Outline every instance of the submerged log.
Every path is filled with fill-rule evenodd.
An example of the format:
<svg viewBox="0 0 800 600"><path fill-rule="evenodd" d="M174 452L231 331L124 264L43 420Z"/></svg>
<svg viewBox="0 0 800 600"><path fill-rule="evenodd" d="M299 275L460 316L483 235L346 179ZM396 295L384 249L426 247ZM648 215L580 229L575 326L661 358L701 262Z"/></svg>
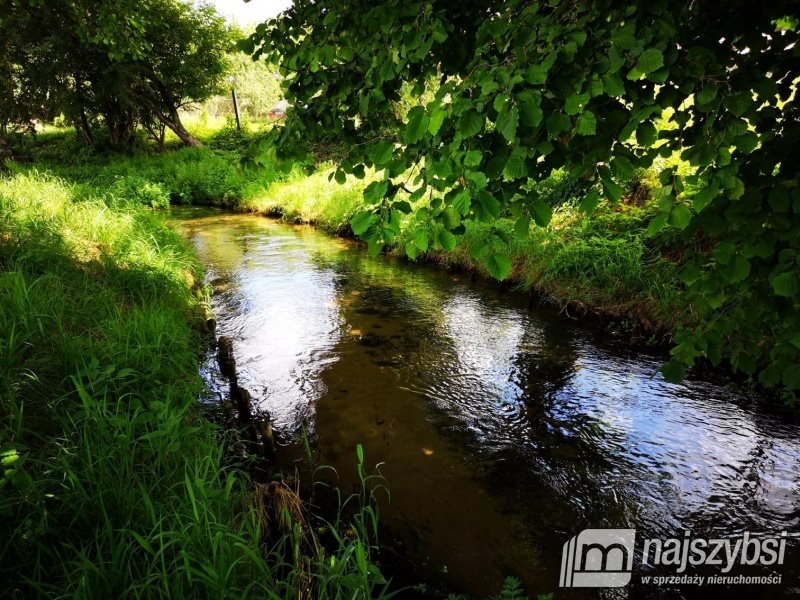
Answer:
<svg viewBox="0 0 800 600"><path fill-rule="evenodd" d="M252 421L252 396L246 389L232 383L231 390L231 394L237 409L240 423L244 426L250 424Z"/></svg>
<svg viewBox="0 0 800 600"><path fill-rule="evenodd" d="M212 310L209 306L205 305L203 307L203 314L205 325L206 330L210 333L215 333L217 323L216 318Z"/></svg>
<svg viewBox="0 0 800 600"><path fill-rule="evenodd" d="M236 367L233 352L233 344L231 339L225 336L220 336L217 341L217 360L222 374L230 380L230 400L236 410L238 426L242 440L252 453L259 454L270 464L274 461L275 453L275 447L271 417L268 413L259 415L254 417L252 396L248 390L238 385Z"/></svg>
<svg viewBox="0 0 800 600"><path fill-rule="evenodd" d="M237 378L235 360L233 352L233 344L230 338L223 336L219 336L217 344L217 360L222 374L228 378L235 384Z"/></svg>
<svg viewBox="0 0 800 600"><path fill-rule="evenodd" d="M273 430L271 418L268 414L263 416L259 419L258 426L259 432L261 435L263 457L271 461L274 459L275 453L275 448Z"/></svg>

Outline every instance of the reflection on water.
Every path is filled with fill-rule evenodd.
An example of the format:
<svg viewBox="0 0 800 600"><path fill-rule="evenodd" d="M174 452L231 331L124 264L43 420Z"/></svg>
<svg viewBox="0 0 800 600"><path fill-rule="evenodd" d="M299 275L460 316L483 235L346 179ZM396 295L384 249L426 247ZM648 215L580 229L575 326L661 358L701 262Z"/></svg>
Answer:
<svg viewBox="0 0 800 600"><path fill-rule="evenodd" d="M556 590L563 542L585 527L635 527L646 536L674 537L687 529L705 537L786 530L795 538L800 530L800 424L789 414L767 413L734 391L709 382L692 381L682 385L666 384L658 373L660 361L611 342L592 325L571 323L543 310L530 312L521 298L441 272L386 259L370 260L358 246L303 227L294 227L253 216L228 215L194 209L172 213L179 227L196 247L213 287L220 334L232 337L241 381L288 439L307 421L323 462L337 468L344 488L355 484L354 446L362 442L369 462L380 462L391 487L391 504L382 507L383 527L421 569L418 574L479 595L496 590L504 575L515 574L537 593ZM770 592L774 598L798 588L798 548L790 541L783 586ZM221 395L226 388L209 359L203 369L212 390ZM586 597L600 592L571 590L557 597ZM631 587L631 597L659 594Z"/></svg>

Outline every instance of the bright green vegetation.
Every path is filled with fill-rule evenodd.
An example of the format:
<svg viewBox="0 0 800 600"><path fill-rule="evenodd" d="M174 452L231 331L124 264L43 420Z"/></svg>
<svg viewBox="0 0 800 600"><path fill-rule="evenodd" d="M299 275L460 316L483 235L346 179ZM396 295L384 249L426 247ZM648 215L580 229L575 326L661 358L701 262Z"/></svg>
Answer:
<svg viewBox="0 0 800 600"><path fill-rule="evenodd" d="M416 260L431 260L451 267L477 271L490 278L484 240L490 239L509 254L508 275L517 288L537 292L575 316L593 312L626 320L629 327L642 324L645 335L672 333L677 325L690 324L694 316L686 300L684 284L678 278L672 257L682 251L682 244L669 237L652 238L646 227L659 208L648 193L648 176L628 182L627 201L616 204L602 202L590 217L579 209L575 186L559 171L535 187L535 192L554 213L549 228L528 225L528 234L521 237L516 219L502 217L489 223L465 221L465 231L456 246L435 249L433 240L428 241L424 223L410 215L398 219L398 237L389 250L406 253L411 244L429 245L428 252L415 252ZM158 208L173 203L214 205L229 209L279 216L290 222L313 223L334 234L352 235L351 219L367 207L363 192L373 175L363 180L350 176L339 185L329 179L333 168L329 163L306 167L298 166L288 173L277 173L269 163L258 168L240 167L241 153L262 134L240 134L229 128L200 130L195 134L206 142L207 148L183 148L165 154L99 155L74 147L71 135L57 132L43 136L39 144L26 149L36 162L65 178L111 198L122 196Z"/></svg>
<svg viewBox="0 0 800 600"><path fill-rule="evenodd" d="M114 0L100 4L88 0L71 0L55 4L25 0L6 4L0 22L0 34L5 42L0 52L0 133L36 118L49 121L60 115L73 125L87 144L102 143L119 148L132 147L142 133L163 146L167 129L188 145L199 145L199 141L183 126L179 109L190 103L204 100L219 92L228 67L225 55L235 45L235 33L210 6L170 0Z"/></svg>
<svg viewBox="0 0 800 600"><path fill-rule="evenodd" d="M0 433L0 593L4 597L44 595L87 598L148 597L199 598L381 597L384 579L370 561L377 525L361 454L358 461L365 491L349 500L323 545L294 494L285 485L257 486L225 456L225 434L198 413L196 400L202 384L196 369L203 349L201 269L186 242L166 227L157 214L139 203L158 196L159 181L105 185L79 184L32 169L0 177L0 419L5 424ZM130 160L128 176L149 177L147 157ZM196 157L192 152L173 158L176 172L190 171ZM217 158L205 155L202 162L213 173Z"/></svg>
<svg viewBox="0 0 800 600"><path fill-rule="evenodd" d="M397 238L388 251L405 253L409 244L418 244L427 250L415 252L415 260L431 260L449 267L477 271L487 277L492 277L486 260L485 239L494 238L508 254L509 277L517 289L530 290L561 306L574 306L578 314L595 313L628 320L628 326L643 325L646 333L671 333L679 322L686 324L692 316L686 304L685 287L677 277L675 264L663 255L675 246L651 239L647 234L647 222L657 209L651 201L643 204L602 204L591 218L580 211L572 190L563 184L563 177L557 174L540 186L542 197L556 208L549 228L531 227L527 237L517 236L515 219L501 218L490 223L468 222L458 244L448 248L435 249L417 220L409 216L399 218ZM297 172L284 181L277 182L262 193L241 203L239 208L266 214L280 214L287 221L313 223L333 233L351 233L351 218L367 207L362 195L364 183L351 177L342 185L331 185L328 180L330 169L307 176Z"/></svg>
<svg viewBox="0 0 800 600"><path fill-rule="evenodd" d="M696 318L681 324L664 375L680 381L686 368L701 360L717 366L724 360L736 371L757 377L764 386L800 391L800 269L800 191L796 161L800 100L797 95L800 18L796 2L780 1L757 4L740 0L712 5L689 4L678 10L667 0L627 2L552 2L427 0L419 4L381 3L365 8L343 0L331 0L322 11L315 2L301 1L251 35L249 50L280 66L286 97L294 107L283 124L272 131L265 148L288 161L303 160L309 144L323 136L336 136L347 149L337 162L336 181L373 171L377 176L365 190L366 207L352 218L353 229L375 252L397 243L404 215L414 214L421 233L403 248L412 257L431 248L450 250L468 231L473 245L478 239L467 223L478 222L488 232L479 251L488 271L499 280L511 275L516 242L505 240L492 229L497 219L514 219L523 239L531 222L546 228L554 211L534 187L559 171L569 178L581 209L592 214L602 199L617 204L625 197L626 184L637 171L653 169L654 212L647 215L649 232L679 241L676 261Z"/></svg>

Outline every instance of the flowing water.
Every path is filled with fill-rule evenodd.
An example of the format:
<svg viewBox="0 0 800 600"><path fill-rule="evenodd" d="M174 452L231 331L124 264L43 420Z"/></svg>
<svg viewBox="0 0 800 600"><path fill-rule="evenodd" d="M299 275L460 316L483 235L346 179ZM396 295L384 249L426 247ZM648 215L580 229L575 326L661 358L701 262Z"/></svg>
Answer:
<svg viewBox="0 0 800 600"><path fill-rule="evenodd" d="M696 537L727 537L747 531L758 533L789 532L785 564L756 574L782 573L781 586L730 588L727 596L776 598L800 593L800 473L800 424L790 411L769 410L734 387L699 379L672 386L657 373L663 358L638 352L596 324L573 321L547 308L529 308L526 297L444 271L391 258L370 259L361 246L303 226L292 226L255 216L233 215L201 209L180 209L170 215L176 225L194 244L215 290L212 304L218 316L218 334L232 338L241 384L251 392L259 408L269 411L282 440L295 439L305 423L322 463L336 467L344 490L356 485L355 446L363 443L367 464L379 463L391 489L391 501L381 505L382 533L389 547L409 558L401 577L436 583L479 597L498 590L504 576L517 575L533 593L556 592L556 597L709 597L708 588L661 589L636 583L618 590L558 590L563 543L584 528L637 528L637 536L677 538L690 529ZM210 353L202 371L213 394L221 398L228 389Z"/></svg>

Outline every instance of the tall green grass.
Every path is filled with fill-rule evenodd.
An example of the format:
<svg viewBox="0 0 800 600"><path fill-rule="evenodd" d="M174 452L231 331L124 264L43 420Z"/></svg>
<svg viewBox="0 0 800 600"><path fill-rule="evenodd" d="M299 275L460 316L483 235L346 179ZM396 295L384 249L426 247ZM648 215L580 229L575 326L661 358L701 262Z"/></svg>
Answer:
<svg viewBox="0 0 800 600"><path fill-rule="evenodd" d="M91 187L32 170L0 178L0 423L0 597L45 596L91 598L160 597L183 598L381 597L387 586L372 560L377 523L369 491L359 497L347 523L358 535L337 537L328 546L315 541L310 519L282 508L273 520L260 509L277 495L253 485L245 473L227 464L221 430L197 414L196 399L202 385L197 370L202 344L199 329L203 292L197 285L202 272L187 243L138 202L101 191L92 196Z"/></svg>
<svg viewBox="0 0 800 600"><path fill-rule="evenodd" d="M646 225L655 213L655 205L647 199L648 173L639 173L631 182L633 203L602 204L590 218L576 208L574 184L561 173L556 171L549 179L532 184L538 196L555 209L555 218L548 228L531 227L527 239L516 238L511 217L503 216L489 223L469 223L454 252L431 250L419 258L488 275L484 260L472 250L488 238L512 258L511 280L522 290L534 290L553 303L578 305L583 310L638 321L652 331L669 332L694 318L683 300L683 287L676 277L674 264L664 256L671 249L660 247L646 235ZM79 151L68 152L74 142L68 135L53 133L31 151L50 170L87 189L89 194L101 193L111 199L122 196L150 206L163 206L167 203L203 204L281 217L290 222L313 223L332 233L349 234L349 218L365 208L361 193L366 182L349 176L343 185L330 181L331 164L300 165L287 174L280 174L270 165L254 170L240 167L241 152L261 134L228 128L199 131L208 145L204 149L186 148L164 154L101 155L95 159L81 158ZM404 217L397 246L388 250L401 253L406 240L412 238L418 227L412 216Z"/></svg>

